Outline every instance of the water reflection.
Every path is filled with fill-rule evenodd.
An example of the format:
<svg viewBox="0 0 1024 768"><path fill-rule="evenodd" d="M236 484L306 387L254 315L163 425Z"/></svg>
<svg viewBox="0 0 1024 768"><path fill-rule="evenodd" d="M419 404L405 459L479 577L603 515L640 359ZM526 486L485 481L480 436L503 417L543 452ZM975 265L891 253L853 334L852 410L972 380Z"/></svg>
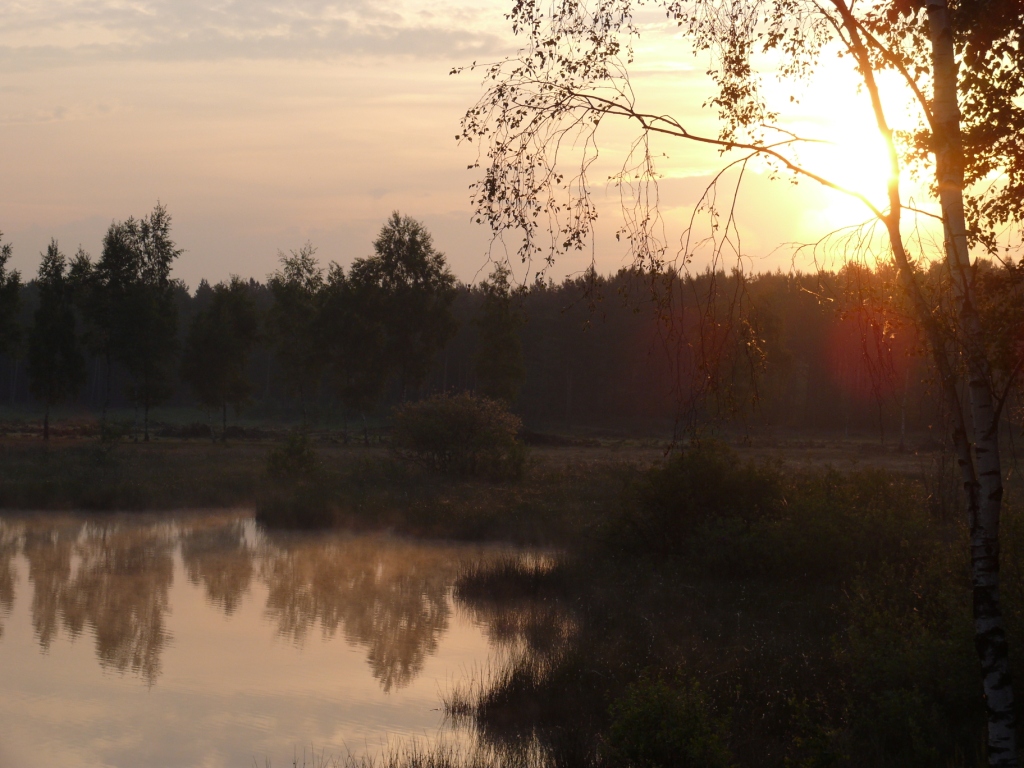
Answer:
<svg viewBox="0 0 1024 768"><path fill-rule="evenodd" d="M33 628L37 639L43 650L48 650L59 629L58 618L67 602L66 592L70 580L72 567L71 563L74 546L84 525L66 522L52 527L38 528L30 526L24 532L23 552L29 567L29 580L33 587L33 596L31 612ZM72 634L76 634L73 628L69 628Z"/></svg>
<svg viewBox="0 0 1024 768"><path fill-rule="evenodd" d="M13 608L15 582L16 578L12 561L17 552L17 539L2 526L0 526L0 639L4 635L4 620Z"/></svg>
<svg viewBox="0 0 1024 768"><path fill-rule="evenodd" d="M351 750L377 753L387 738L436 738L469 738L469 732L445 721L438 695L468 671L484 668L497 640L515 633L508 618L457 606L451 587L464 565L503 556L504 548L407 541L393 537L337 534L265 535L244 515L221 513L177 516L60 516L0 515L0 723L0 765L31 765L48 768L66 765L202 765L291 764L293 746L312 743L336 755ZM497 622L491 638L477 618Z"/></svg>
<svg viewBox="0 0 1024 768"><path fill-rule="evenodd" d="M160 674L160 655L170 636L165 626L168 609L168 594L173 578L173 541L161 527L122 524L110 521L101 524L67 523L53 527L27 524L24 536L23 551L29 566L29 581L33 584L32 621L38 642L44 650L48 649L60 625L74 639L87 628L95 640L96 654L101 666L122 672L130 670L152 685Z"/></svg>
<svg viewBox="0 0 1024 768"><path fill-rule="evenodd" d="M371 669L385 691L407 684L422 668L425 657L436 651L438 639L447 629L451 611L448 594L461 562L473 553L444 547L425 548L412 543L359 537L328 544L306 540L294 541L282 540L268 546L261 563L261 576L268 585L267 613L276 621L280 632L299 641L316 625L329 637L341 629L347 642L365 647Z"/></svg>
<svg viewBox="0 0 1024 768"><path fill-rule="evenodd" d="M385 692L408 685L419 673L449 627L452 613L451 586L463 564L499 555L497 549L418 543L383 536L307 535L262 535L248 519L212 516L159 523L125 516L105 518L42 518L0 519L0 609L9 614L15 599L15 557L23 555L32 592L30 613L35 640L45 653L62 631L73 640L86 633L94 639L96 659L106 669L133 673L152 686L161 675L161 654L172 637L168 623L176 553L180 554L183 573L226 618L236 614L258 582L266 592L264 614L279 635L301 645L313 631L328 639L340 635L349 645L363 649L372 674ZM505 633L499 619L492 633L497 640Z"/></svg>
<svg viewBox="0 0 1024 768"><path fill-rule="evenodd" d="M241 520L207 526L198 525L182 534L181 551L188 578L194 584L203 586L208 600L214 605L222 609L227 616L232 615L249 589L255 569L253 553L246 541L244 524Z"/></svg>

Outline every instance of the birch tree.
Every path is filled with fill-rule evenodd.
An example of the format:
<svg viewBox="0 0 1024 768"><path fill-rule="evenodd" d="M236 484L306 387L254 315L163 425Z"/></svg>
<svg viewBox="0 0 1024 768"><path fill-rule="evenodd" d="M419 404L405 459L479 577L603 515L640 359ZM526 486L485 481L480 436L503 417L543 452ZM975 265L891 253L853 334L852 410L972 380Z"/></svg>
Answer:
<svg viewBox="0 0 1024 768"><path fill-rule="evenodd" d="M19 339L20 334L17 322L17 315L20 303L21 278L19 272L8 268L8 262L12 256L13 250L11 244L3 242L3 233L0 231L0 351L10 353L14 350Z"/></svg>
<svg viewBox="0 0 1024 768"><path fill-rule="evenodd" d="M126 221L112 223L104 236L102 256L91 271L90 285L83 302L84 309L95 329L94 344L107 361L109 382L111 362L120 362L131 376L130 394L137 407L142 405L144 441L149 441L148 420L149 410L171 394L172 363L176 354L177 313L173 298L177 283L169 277L173 262L181 253L170 236L171 217L166 208L158 203L149 215L138 220L131 217Z"/></svg>
<svg viewBox="0 0 1024 768"><path fill-rule="evenodd" d="M975 637L988 716L988 761L993 766L1018 766L1014 701L999 594L999 523L1003 492L1000 456L1000 413L1020 364L1007 371L993 364L979 309L973 259L982 254L1001 257L1024 215L1024 5L1017 0L743 0L515 0L508 19L523 43L518 55L484 67L486 93L464 117L460 138L478 143L481 180L472 189L477 218L489 224L496 236L520 238L519 257L550 262L567 251L583 249L593 238L598 209L591 177L597 167L602 126L618 121L633 126L633 137L610 181L621 197L623 217L617 235L629 245L637 265L657 274L667 265L686 269L699 249L691 227L684 233L674 265L658 210L659 157L651 143L670 141L701 144L719 150L722 167L695 208L711 217L711 234L705 244L715 258L737 243L734 197L721 204L717 186L729 170L739 177L755 163L768 167L774 176L817 184L860 201L874 225L858 232L879 232L938 373L960 469L969 527ZM856 77L884 148L889 173L877 180L886 201L881 204L800 160L812 140L783 127L788 100L773 101L764 85L774 74L792 100L804 84L833 75L836 55ZM719 131L706 134L688 128L682 118L642 108L629 76L641 14L656 9L681 30L681 51L710 56L711 98L702 105L717 112ZM952 301L939 301L923 278L933 257L942 262ZM917 231L931 223L941 228L942 246L934 257ZM925 190L907 190L912 173L928 182ZM910 105L914 122L898 131L895 125Z"/></svg>
<svg viewBox="0 0 1024 768"><path fill-rule="evenodd" d="M299 397L303 428L306 428L308 401L317 393L325 362L322 340L318 333L318 328L324 285L323 271L315 255L317 249L308 241L301 249L289 254L279 253L280 269L269 277L268 282L274 301L268 316L269 331L289 389Z"/></svg>
<svg viewBox="0 0 1024 768"><path fill-rule="evenodd" d="M28 368L31 392L44 405L43 439L49 441L49 420L51 408L78 393L85 379L86 367L78 337L74 307L74 285L68 270L67 258L60 251L56 240L51 240L40 266L37 280L39 303L29 335Z"/></svg>
<svg viewBox="0 0 1024 768"><path fill-rule="evenodd" d="M350 294L364 322L376 323L383 332L383 351L389 374L397 378L404 398L410 389L417 390L426 378L437 354L454 334L457 325L450 309L456 294L455 281L444 255L435 249L432 236L423 224L413 218L394 212L381 228L373 244L374 255L353 260L347 278Z"/></svg>
<svg viewBox="0 0 1024 768"><path fill-rule="evenodd" d="M521 293L512 289L510 270L503 263L497 263L486 281L479 284L484 300L475 321L479 332L479 345L475 361L475 370L480 392L485 396L512 404L518 395L526 373L519 330L525 321L520 305Z"/></svg>
<svg viewBox="0 0 1024 768"><path fill-rule="evenodd" d="M221 442L227 442L227 412L229 403L239 409L249 396L252 388L248 375L249 359L258 337L259 319L255 305L248 293L248 285L237 276L232 276L230 283L220 283L211 290L212 294L209 304L194 317L186 335L182 364L182 377L189 385L198 401L207 408L220 410L222 419ZM211 424L211 439L216 437Z"/></svg>

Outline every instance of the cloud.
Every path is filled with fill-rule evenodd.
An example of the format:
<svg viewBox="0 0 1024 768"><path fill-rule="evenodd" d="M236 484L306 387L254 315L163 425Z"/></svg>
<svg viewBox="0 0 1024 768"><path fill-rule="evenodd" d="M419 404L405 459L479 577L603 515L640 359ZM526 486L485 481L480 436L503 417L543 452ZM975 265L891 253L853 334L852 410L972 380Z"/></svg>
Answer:
<svg viewBox="0 0 1024 768"><path fill-rule="evenodd" d="M144 60L155 61L205 61L231 59L319 59L352 56L432 58L494 54L509 48L500 29L488 29L487 19L496 16L482 7L437 4L427 7L374 0L300 0L284 3L273 0L232 0L217 4L187 0L152 0L136 3L96 0L49 1L14 5L0 23L0 70L11 71L102 61Z"/></svg>

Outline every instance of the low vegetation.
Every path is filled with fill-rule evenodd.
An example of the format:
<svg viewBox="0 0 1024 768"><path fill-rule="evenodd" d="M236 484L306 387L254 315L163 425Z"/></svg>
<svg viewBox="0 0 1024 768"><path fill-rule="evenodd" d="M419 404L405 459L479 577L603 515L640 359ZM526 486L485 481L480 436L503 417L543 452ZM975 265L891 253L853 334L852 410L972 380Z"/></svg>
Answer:
<svg viewBox="0 0 1024 768"><path fill-rule="evenodd" d="M945 766L977 764L983 752L984 708L975 679L967 555L954 482L941 472L921 478L885 469L796 465L769 458L742 459L722 444L708 442L662 458L660 451L536 447L520 479L456 476L401 459L384 447L347 446L325 434L296 432L285 439L215 443L204 440L165 439L147 444L70 440L38 443L8 439L0 449L0 507L20 509L156 509L254 505L265 526L385 528L419 536L503 540L556 547L557 554L504 560L467 570L455 587L455 600L479 617L506 651L504 662L445 696L448 715L475 728L479 751L394 754L389 765L659 766L688 764L707 766ZM1011 486L1004 532L1004 596L1012 649L1024 634L1024 530L1016 488Z"/></svg>
<svg viewBox="0 0 1024 768"><path fill-rule="evenodd" d="M506 403L471 393L453 395L442 394L419 402L404 404L395 410L391 447L398 457L419 464L432 471L446 476L509 479L521 477L525 466L525 448L517 437L522 430L522 421L509 411Z"/></svg>
<svg viewBox="0 0 1024 768"><path fill-rule="evenodd" d="M966 534L959 522L935 515L942 508L919 480L878 470L841 473L831 469L785 470L775 463L745 463L720 445L686 451L657 467L630 477L618 507L611 507L594 536L573 542L554 567L507 563L465 573L456 590L457 599L488 621L510 650L505 663L445 696L449 716L474 726L481 740L503 750L527 740L544 756L543 764L565 766L948 766L983 764L985 715L973 650ZM1024 635L1024 542L1018 509L1011 504L1005 555L1007 618L1012 640Z"/></svg>

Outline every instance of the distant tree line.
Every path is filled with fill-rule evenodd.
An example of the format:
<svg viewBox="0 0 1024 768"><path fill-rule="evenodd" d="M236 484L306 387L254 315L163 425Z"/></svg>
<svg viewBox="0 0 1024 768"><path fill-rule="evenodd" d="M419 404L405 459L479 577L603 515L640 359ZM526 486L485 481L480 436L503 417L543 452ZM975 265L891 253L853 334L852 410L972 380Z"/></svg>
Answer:
<svg viewBox="0 0 1024 768"><path fill-rule="evenodd" d="M51 410L59 404L76 404L97 413L105 426L110 407L134 406L139 438L149 439L151 408L163 404L201 406L225 436L230 412L245 408L255 416L299 419L303 423L340 423L347 441L353 419L367 440L367 418L403 401L441 392L473 391L508 402L534 430L576 430L594 427L650 432L716 422L747 429L765 426L812 430L872 431L900 440L907 431L941 430L943 416L932 394L933 377L890 270L850 265L839 271L810 274L641 274L628 269L606 277L591 271L558 283L542 279L522 287L500 263L480 285L458 284L422 223L396 213L383 224L370 255L344 267L320 262L311 243L280 257L280 267L264 282L236 277L214 286L203 280L193 293L170 273L178 255L167 210L158 204L148 216L110 224L98 259L80 250L69 259L52 240L33 279L25 283L8 265L12 249L0 239L0 400L41 408L47 436ZM1012 264L980 267L987 318L1007 360L1016 359L1024 342L1024 271ZM935 300L946 300L938 272L933 277ZM715 296L719 307L684 297ZM1012 403L1005 417L1021 420Z"/></svg>

